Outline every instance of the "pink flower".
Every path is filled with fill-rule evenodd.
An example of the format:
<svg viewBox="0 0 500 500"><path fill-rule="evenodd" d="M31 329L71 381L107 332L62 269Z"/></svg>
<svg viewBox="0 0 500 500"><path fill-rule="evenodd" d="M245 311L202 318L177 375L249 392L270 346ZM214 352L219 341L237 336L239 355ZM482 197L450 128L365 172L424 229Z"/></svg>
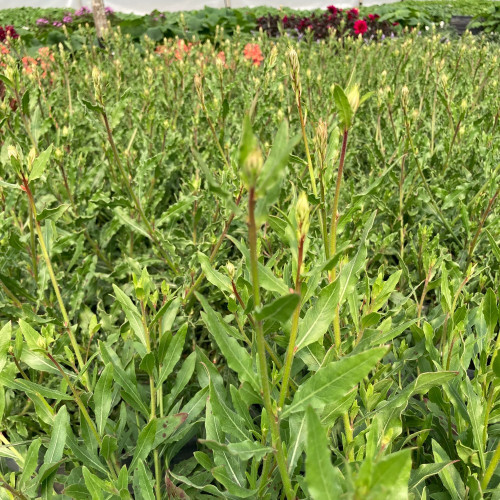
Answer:
<svg viewBox="0 0 500 500"><path fill-rule="evenodd" d="M354 24L354 30L355 34L359 35L359 34L363 35L367 31L368 27L366 21L364 20L357 20Z"/></svg>

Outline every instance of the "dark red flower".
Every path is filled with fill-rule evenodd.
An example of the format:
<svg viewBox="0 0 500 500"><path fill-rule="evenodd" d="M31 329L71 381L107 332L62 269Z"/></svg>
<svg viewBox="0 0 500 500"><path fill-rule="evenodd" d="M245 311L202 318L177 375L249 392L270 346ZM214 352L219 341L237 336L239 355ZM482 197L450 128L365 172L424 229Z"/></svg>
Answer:
<svg viewBox="0 0 500 500"><path fill-rule="evenodd" d="M361 34L362 36L366 32L368 28L367 24L365 20L357 20L354 24L354 31L356 35L357 35Z"/></svg>
<svg viewBox="0 0 500 500"><path fill-rule="evenodd" d="M368 16L370 20L370 21L374 21L378 19L380 16L377 14L369 14Z"/></svg>
<svg viewBox="0 0 500 500"><path fill-rule="evenodd" d="M6 25L4 29L1 25L0 28L0 42L1 42L5 41L8 37L15 39L20 37L19 36L12 25Z"/></svg>
<svg viewBox="0 0 500 500"><path fill-rule="evenodd" d="M327 10L331 13L335 15L337 14L337 8L335 6L331 5L327 7Z"/></svg>
<svg viewBox="0 0 500 500"><path fill-rule="evenodd" d="M351 9L350 9L347 14L348 16L348 20L350 20L358 18L359 14L359 10L355 8Z"/></svg>
<svg viewBox="0 0 500 500"><path fill-rule="evenodd" d="M282 20L283 24L287 24L288 22L288 16L285 15Z"/></svg>

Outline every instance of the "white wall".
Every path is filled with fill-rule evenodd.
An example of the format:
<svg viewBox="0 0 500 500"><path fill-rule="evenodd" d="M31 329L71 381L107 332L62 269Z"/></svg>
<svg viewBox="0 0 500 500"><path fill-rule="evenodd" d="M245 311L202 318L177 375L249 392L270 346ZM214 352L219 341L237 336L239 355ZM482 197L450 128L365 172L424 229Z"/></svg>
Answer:
<svg viewBox="0 0 500 500"><path fill-rule="evenodd" d="M140 14L146 14L155 9L163 11L196 10L205 6L218 7L225 7L225 0L104 0L105 5L122 12L134 12ZM265 5L276 7L283 6L308 9L323 8L331 4L342 8L359 6L359 0L329 0L325 1L317 0L227 0L233 8L245 6L252 7ZM64 7L77 9L83 5L90 6L90 0L0 0L0 8L29 7ZM400 0L365 0L361 2L366 6L389 3L393 3Z"/></svg>

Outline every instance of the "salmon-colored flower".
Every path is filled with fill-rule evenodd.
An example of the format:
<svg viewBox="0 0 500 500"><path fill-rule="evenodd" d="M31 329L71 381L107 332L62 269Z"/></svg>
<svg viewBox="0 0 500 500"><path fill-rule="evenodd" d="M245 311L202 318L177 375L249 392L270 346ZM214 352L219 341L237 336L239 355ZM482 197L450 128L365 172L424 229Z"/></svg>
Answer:
<svg viewBox="0 0 500 500"><path fill-rule="evenodd" d="M217 54L216 58L220 60L225 64L226 64L226 58L225 53L224 51L221 51Z"/></svg>
<svg viewBox="0 0 500 500"><path fill-rule="evenodd" d="M33 73L33 67L38 65L37 60L29 56L24 56L22 59L24 70L26 74L30 74Z"/></svg>
<svg viewBox="0 0 500 500"><path fill-rule="evenodd" d="M247 60L251 60L255 66L259 66L264 59L264 57L258 44L252 44L248 43L244 49L244 56Z"/></svg>

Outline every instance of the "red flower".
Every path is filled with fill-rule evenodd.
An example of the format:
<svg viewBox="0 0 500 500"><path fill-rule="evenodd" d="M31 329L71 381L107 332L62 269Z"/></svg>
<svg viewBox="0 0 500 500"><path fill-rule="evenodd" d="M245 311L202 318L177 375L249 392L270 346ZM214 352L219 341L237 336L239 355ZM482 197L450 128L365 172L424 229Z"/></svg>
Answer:
<svg viewBox="0 0 500 500"><path fill-rule="evenodd" d="M337 14L337 8L335 6L331 5L327 7L327 10L331 13L335 15Z"/></svg>
<svg viewBox="0 0 500 500"><path fill-rule="evenodd" d="M374 21L378 19L380 16L377 14L369 14L368 16L370 20L370 21Z"/></svg>
<svg viewBox="0 0 500 500"><path fill-rule="evenodd" d="M287 24L288 22L288 16L285 15L282 20L283 24Z"/></svg>
<svg viewBox="0 0 500 500"><path fill-rule="evenodd" d="M348 20L356 19L359 15L359 10L355 8L351 9L350 9L347 14L348 16Z"/></svg>
<svg viewBox="0 0 500 500"><path fill-rule="evenodd" d="M253 64L259 67L264 58L261 51L260 46L257 44L251 44L249 43L245 46L244 51L244 57L249 60L252 60Z"/></svg>
<svg viewBox="0 0 500 500"><path fill-rule="evenodd" d="M368 27L366 21L364 20L357 20L354 24L354 31L356 35L362 34L360 35L362 35L367 32Z"/></svg>

